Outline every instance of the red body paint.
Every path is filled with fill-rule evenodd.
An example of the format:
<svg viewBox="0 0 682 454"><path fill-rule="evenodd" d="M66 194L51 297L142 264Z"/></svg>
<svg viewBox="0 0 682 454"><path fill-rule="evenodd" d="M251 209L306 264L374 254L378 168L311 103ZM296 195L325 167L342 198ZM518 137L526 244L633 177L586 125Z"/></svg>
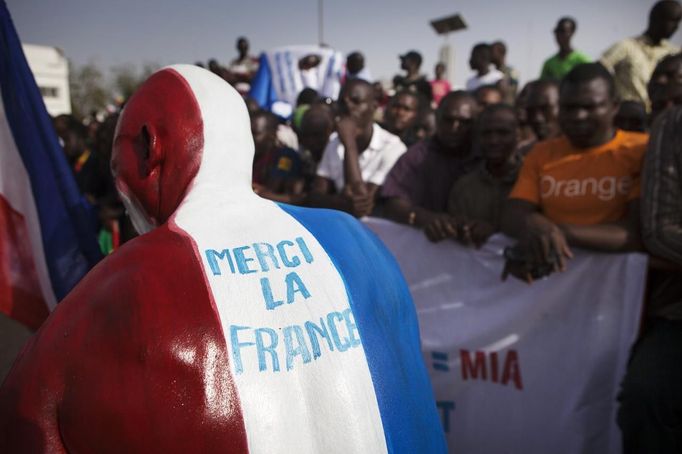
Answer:
<svg viewBox="0 0 682 454"><path fill-rule="evenodd" d="M200 109L186 81L173 70L164 70L152 76L129 101L118 126L112 165L118 184L160 227L123 245L97 265L59 305L26 347L0 390L0 452L97 452L130 453L248 452L248 445L239 401L230 368L226 343L198 254L191 239L168 220L177 207L198 170L203 148L203 124Z"/></svg>

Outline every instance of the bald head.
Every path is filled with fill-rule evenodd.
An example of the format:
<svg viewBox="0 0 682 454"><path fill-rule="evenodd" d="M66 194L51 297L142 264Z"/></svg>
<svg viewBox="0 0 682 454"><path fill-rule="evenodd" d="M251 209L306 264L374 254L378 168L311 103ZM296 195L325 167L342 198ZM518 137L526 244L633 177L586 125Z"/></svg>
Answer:
<svg viewBox="0 0 682 454"><path fill-rule="evenodd" d="M437 121L436 124L436 136L446 153L460 155L469 153L471 146L471 133L473 123L477 115L478 107L477 103L474 97L467 92L461 91L449 92L441 101L436 112Z"/></svg>
<svg viewBox="0 0 682 454"><path fill-rule="evenodd" d="M331 108L325 104L317 103L310 106L303 116L298 134L299 142L304 149L310 151L316 161L320 160L323 152L328 142L329 137L333 131L334 127L334 117Z"/></svg>
<svg viewBox="0 0 682 454"><path fill-rule="evenodd" d="M672 0L661 0L654 5L650 11L649 18L649 23L647 33L655 42L665 39L671 38L678 28L679 23L682 18L682 6L678 1Z"/></svg>
<svg viewBox="0 0 682 454"><path fill-rule="evenodd" d="M230 191L250 189L253 142L249 133L249 116L243 99L229 84L209 71L191 65L175 65L160 70L148 78L128 101L119 119L115 132L111 166L117 188L138 232L145 232L167 220L182 202L191 183L216 183L228 186ZM224 144L230 144L229 153L225 151Z"/></svg>

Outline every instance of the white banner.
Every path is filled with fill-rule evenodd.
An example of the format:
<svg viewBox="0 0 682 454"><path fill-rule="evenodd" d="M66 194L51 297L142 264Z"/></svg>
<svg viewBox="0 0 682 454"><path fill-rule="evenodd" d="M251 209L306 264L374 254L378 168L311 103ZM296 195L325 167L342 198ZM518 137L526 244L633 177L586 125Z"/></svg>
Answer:
<svg viewBox="0 0 682 454"><path fill-rule="evenodd" d="M616 397L639 322L647 262L643 254L599 254L577 250L566 271L528 285L510 277L505 283L500 280L503 264L502 249L511 242L504 236L495 236L480 250L465 248L451 240L433 245L419 230L378 219L367 219L364 223L379 236L396 257L410 288L419 318L424 358L430 375L451 453L499 454L504 453L620 453L620 433L615 421Z"/></svg>

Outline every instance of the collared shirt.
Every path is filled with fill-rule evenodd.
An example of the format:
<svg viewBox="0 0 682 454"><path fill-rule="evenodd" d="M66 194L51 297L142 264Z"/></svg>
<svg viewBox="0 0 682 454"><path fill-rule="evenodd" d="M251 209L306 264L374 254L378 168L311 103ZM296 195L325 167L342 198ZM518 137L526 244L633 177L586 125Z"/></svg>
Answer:
<svg viewBox="0 0 682 454"><path fill-rule="evenodd" d="M359 164L364 183L371 183L381 186L384 182L386 176L396 162L407 149L398 136L390 133L375 123L373 127L373 131L369 146L359 154ZM332 180L338 193L342 190L345 184L344 171L344 164L345 149L337 133L333 133L327 146L324 151L323 156L317 170L317 175Z"/></svg>
<svg viewBox="0 0 682 454"><path fill-rule="evenodd" d="M448 213L454 216L462 217L468 220L476 220L488 222L499 230L501 211L516 181L522 162L521 157L516 157L513 168L503 178L498 178L492 175L487 169L484 162L475 170L460 178L451 189L448 201Z"/></svg>
<svg viewBox="0 0 682 454"><path fill-rule="evenodd" d="M381 194L382 198L400 198L409 202L414 206L418 206L436 212L446 212L449 191L453 184L463 175L475 169L482 161L478 154L471 152L461 156L453 156L445 151L436 139L428 139L417 143L409 148L392 169L385 181Z"/></svg>
<svg viewBox="0 0 682 454"><path fill-rule="evenodd" d="M604 53L600 61L606 67L614 74L617 91L621 100L630 100L639 101L649 107L649 101L647 91L647 85L657 63L665 56L679 52L680 48L671 44L667 40L663 40L655 46L649 37L644 34L639 36L625 39L615 44Z"/></svg>
<svg viewBox="0 0 682 454"><path fill-rule="evenodd" d="M645 155L642 176L641 217L642 227L642 236L647 249L653 254L673 262L682 267L682 129L678 126L682 120L682 108L678 107L663 114L654 124L648 149ZM679 272L661 272L652 277L656 279L651 283L652 293L650 312L656 315L671 319L682 320L682 282Z"/></svg>

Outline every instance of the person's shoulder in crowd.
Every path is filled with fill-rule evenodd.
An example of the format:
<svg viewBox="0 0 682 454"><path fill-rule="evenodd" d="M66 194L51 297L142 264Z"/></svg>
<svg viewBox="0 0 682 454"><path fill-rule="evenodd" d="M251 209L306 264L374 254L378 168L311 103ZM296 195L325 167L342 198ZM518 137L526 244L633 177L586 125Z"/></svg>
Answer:
<svg viewBox="0 0 682 454"><path fill-rule="evenodd" d="M579 154L584 152L572 146L568 139L562 135L561 136L537 142L533 145L526 155L526 159L536 161L549 162L570 154ZM618 130L612 140L603 145L586 151L601 151L605 150L622 151L633 151L637 153L642 153L645 151L649 137L647 133Z"/></svg>
<svg viewBox="0 0 682 454"><path fill-rule="evenodd" d="M650 38L645 34L625 38L615 43L606 50L602 55L600 62L610 68L617 64L620 60L647 58L647 55L642 53L642 48L649 48L654 49L665 54L672 54L680 52L680 48L664 38L658 45L653 45ZM660 58L660 55L655 58Z"/></svg>
<svg viewBox="0 0 682 454"><path fill-rule="evenodd" d="M639 174L647 148L649 140L649 133L618 130L617 135L617 139L614 144L615 151L613 152L618 153L619 157L626 158L632 161L632 164L637 170Z"/></svg>
<svg viewBox="0 0 682 454"><path fill-rule="evenodd" d="M560 158L572 150L570 143L565 136L562 135L557 137L551 138L542 141L534 142L525 156L526 161L538 161L545 162Z"/></svg>
<svg viewBox="0 0 682 454"><path fill-rule="evenodd" d="M405 145L400 138L400 137L386 130L377 123L374 123L373 127L374 131L370 146L375 147L389 154L397 154L402 155L407 149Z"/></svg>
<svg viewBox="0 0 682 454"><path fill-rule="evenodd" d="M645 132L618 130L615 140L617 141L616 143L624 148L646 148L649 138L649 134Z"/></svg>
<svg viewBox="0 0 682 454"><path fill-rule="evenodd" d="M424 139L410 146L400 158L396 165L418 168L428 155L432 140L430 139Z"/></svg>
<svg viewBox="0 0 682 454"><path fill-rule="evenodd" d="M603 54L603 59L612 56L623 56L636 47L638 47L638 41L642 39L642 35L638 35L624 38L616 42L609 47Z"/></svg>

